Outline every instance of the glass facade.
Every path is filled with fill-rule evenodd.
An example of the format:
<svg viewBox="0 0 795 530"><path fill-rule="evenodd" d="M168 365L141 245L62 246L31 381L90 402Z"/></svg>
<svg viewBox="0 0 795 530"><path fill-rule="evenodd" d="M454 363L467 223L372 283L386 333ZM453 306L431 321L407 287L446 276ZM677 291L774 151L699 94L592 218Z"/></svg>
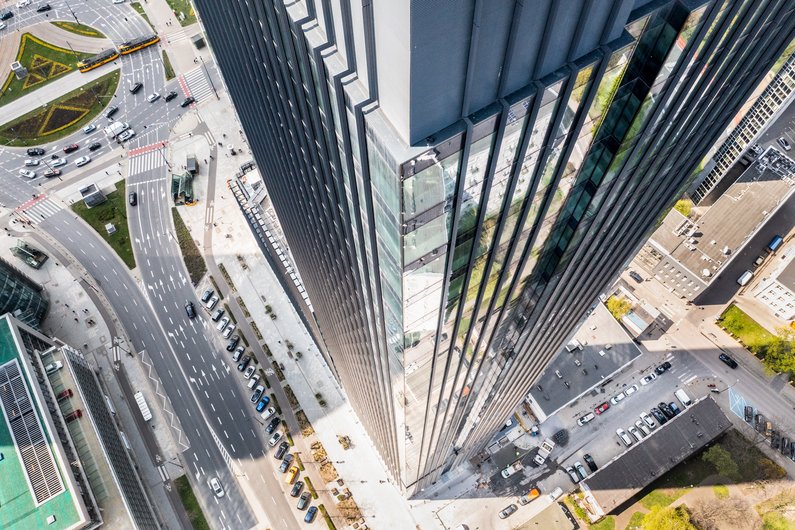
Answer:
<svg viewBox="0 0 795 530"><path fill-rule="evenodd" d="M407 141L394 112L395 90L379 77L379 68L400 68L404 62L378 62L405 49L386 50L374 35L381 5L366 6L352 18L349 7L329 11L346 31L333 31L327 18L315 23L315 1L263 2L255 9L243 0L222 0L230 9L218 9L207 0L196 0L233 100L248 103L237 108L256 156L268 159L263 176L315 308L327 352L352 402L391 470L410 494L435 483L444 472L477 453L504 422L556 350L670 202L718 129L761 73L756 68L743 72L732 64L772 65L782 36L794 28L792 8L782 1L636 2L628 15L620 2L593 2L594 8L625 17L623 26L579 56L553 59L560 46L539 47L532 75L524 84L500 89L480 108L464 110L420 141ZM413 35L404 98L406 115L423 97L424 77L410 78L431 57L450 50L413 48L425 36ZM250 42L227 30L239 17L264 17L261 42ZM478 69L462 73L464 102L488 81ZM526 33L507 27L499 31L517 31L515 45L500 51L510 71L510 58L524 58ZM415 31L422 21L419 6L405 3ZM467 10L457 10L448 21L472 27ZM589 13L567 3L581 19L576 32L588 26ZM256 60L239 56L240 46L256 47ZM439 91L454 99L457 87L440 84ZM247 76L254 75L260 83L254 91Z"/></svg>
<svg viewBox="0 0 795 530"><path fill-rule="evenodd" d="M39 327L48 310L49 303L44 295L43 288L5 261L0 259L0 314L11 313L19 320L35 328Z"/></svg>

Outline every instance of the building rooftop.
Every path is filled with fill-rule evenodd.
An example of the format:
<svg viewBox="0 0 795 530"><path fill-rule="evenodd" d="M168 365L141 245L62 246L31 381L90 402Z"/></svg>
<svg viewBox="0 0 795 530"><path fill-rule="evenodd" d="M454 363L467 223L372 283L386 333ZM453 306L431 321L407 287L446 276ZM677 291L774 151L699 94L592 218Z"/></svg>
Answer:
<svg viewBox="0 0 795 530"><path fill-rule="evenodd" d="M697 452L725 431L731 426L731 422L712 399L708 397L695 403L663 426L659 427L647 438L633 446L582 482L581 486L586 493L586 500L596 514L603 515L610 513L644 488L690 456Z"/></svg>
<svg viewBox="0 0 795 530"><path fill-rule="evenodd" d="M695 276L708 283L717 276L721 269L778 207L792 193L795 173L791 161L775 149L769 147L726 191L703 215L693 222L674 210L668 214L662 224L652 235L651 240Z"/></svg>
<svg viewBox="0 0 795 530"><path fill-rule="evenodd" d="M795 293L795 252L792 256L788 256L789 262L778 275L777 281Z"/></svg>

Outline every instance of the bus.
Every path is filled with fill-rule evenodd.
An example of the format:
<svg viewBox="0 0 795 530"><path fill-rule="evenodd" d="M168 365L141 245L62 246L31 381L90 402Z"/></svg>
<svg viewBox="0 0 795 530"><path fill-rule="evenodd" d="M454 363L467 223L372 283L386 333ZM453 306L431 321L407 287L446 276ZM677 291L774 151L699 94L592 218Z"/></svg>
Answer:
<svg viewBox="0 0 795 530"><path fill-rule="evenodd" d="M125 55L152 45L160 41L160 37L154 34L147 36L141 37L122 43L119 47L120 54Z"/></svg>
<svg viewBox="0 0 795 530"><path fill-rule="evenodd" d="M78 62L77 66L80 72L84 73L100 66L114 60L119 57L119 53L114 47L103 51L85 60Z"/></svg>

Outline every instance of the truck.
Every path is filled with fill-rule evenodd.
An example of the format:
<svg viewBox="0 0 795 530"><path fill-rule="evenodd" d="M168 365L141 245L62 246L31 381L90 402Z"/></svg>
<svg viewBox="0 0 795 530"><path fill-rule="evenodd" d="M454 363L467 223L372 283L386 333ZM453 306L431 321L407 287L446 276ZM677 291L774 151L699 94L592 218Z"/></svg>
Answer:
<svg viewBox="0 0 795 530"><path fill-rule="evenodd" d="M684 407L688 407L693 403L687 394L683 389L679 389L675 391L675 395L680 402Z"/></svg>
<svg viewBox="0 0 795 530"><path fill-rule="evenodd" d="M112 124L105 128L105 132L109 138L114 138L126 130L130 127L128 123L119 121L112 122Z"/></svg>
<svg viewBox="0 0 795 530"><path fill-rule="evenodd" d="M753 272L746 270L737 280L737 284L741 285L739 286L744 286L748 284L754 276Z"/></svg>
<svg viewBox="0 0 795 530"><path fill-rule="evenodd" d="M511 476L517 472L523 469L522 463L518 461L508 466L502 470L501 474L503 478L507 478Z"/></svg>
<svg viewBox="0 0 795 530"><path fill-rule="evenodd" d="M780 247L783 242L783 238L779 235L775 235L767 246L768 252L773 253Z"/></svg>
<svg viewBox="0 0 795 530"><path fill-rule="evenodd" d="M547 438L541 444L539 448L538 453L533 459L535 463L539 465L543 465L546 459L554 448L555 444L551 439Z"/></svg>
<svg viewBox="0 0 795 530"><path fill-rule="evenodd" d="M134 398L138 406L142 416L145 421L150 421L153 417L144 396L142 392L139 391L134 394Z"/></svg>

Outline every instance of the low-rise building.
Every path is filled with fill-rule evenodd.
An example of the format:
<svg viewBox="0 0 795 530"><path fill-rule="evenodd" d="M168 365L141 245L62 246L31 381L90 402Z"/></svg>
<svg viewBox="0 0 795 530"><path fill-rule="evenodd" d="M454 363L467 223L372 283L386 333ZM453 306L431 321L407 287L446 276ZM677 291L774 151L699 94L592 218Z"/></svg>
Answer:
<svg viewBox="0 0 795 530"><path fill-rule="evenodd" d="M753 290L752 295L768 309L773 316L784 321L790 321L795 320L795 250L790 254L784 254L785 258L775 263L773 269L768 269L766 276L762 278Z"/></svg>

